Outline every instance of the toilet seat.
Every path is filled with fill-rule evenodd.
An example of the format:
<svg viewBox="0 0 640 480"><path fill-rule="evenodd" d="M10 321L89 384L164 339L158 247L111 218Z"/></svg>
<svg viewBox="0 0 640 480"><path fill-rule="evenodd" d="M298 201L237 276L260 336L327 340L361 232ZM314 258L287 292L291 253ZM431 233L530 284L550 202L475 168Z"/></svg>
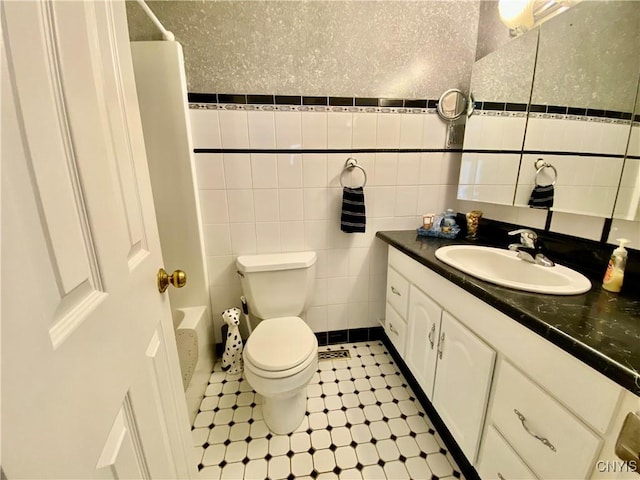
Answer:
<svg viewBox="0 0 640 480"><path fill-rule="evenodd" d="M298 317L280 317L261 321L250 336L247 342L244 352L245 362L249 364L251 369L255 374L268 378L274 378L290 376L304 369L317 357L317 339L307 324Z"/></svg>

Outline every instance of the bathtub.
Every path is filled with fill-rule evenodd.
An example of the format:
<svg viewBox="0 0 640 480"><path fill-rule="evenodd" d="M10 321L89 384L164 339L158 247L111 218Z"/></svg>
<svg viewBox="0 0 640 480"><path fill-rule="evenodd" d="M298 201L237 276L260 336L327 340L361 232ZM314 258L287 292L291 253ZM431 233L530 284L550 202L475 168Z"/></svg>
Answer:
<svg viewBox="0 0 640 480"><path fill-rule="evenodd" d="M215 361L213 325L206 306L179 308L174 311L174 323L177 347L190 422L193 423L204 395Z"/></svg>

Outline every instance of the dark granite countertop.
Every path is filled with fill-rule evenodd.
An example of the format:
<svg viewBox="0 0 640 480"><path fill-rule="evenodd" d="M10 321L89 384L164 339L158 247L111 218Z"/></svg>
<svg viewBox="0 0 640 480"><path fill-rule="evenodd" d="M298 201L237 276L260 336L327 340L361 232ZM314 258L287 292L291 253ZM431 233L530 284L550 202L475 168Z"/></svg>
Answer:
<svg viewBox="0 0 640 480"><path fill-rule="evenodd" d="M601 289L601 279L582 271L592 282L592 290L582 295L559 296L523 292L495 285L469 276L435 258L435 252L440 246L469 243L468 241L418 237L415 230L404 231L379 231L376 236L442 276L525 326L635 394L640 396L640 298L632 298L628 295L613 294Z"/></svg>

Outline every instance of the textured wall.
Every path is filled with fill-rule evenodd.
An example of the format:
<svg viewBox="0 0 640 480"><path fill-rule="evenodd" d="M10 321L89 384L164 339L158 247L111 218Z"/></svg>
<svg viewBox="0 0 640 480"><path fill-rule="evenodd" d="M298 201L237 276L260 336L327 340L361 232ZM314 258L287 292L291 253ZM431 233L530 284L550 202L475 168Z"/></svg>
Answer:
<svg viewBox="0 0 640 480"><path fill-rule="evenodd" d="M148 1L149 5L166 27L174 33L184 49L189 92L236 93L418 98L437 98L448 88L468 89L475 53L479 8L479 1L424 1L398 1ZM148 40L160 36L135 2L127 2L131 40Z"/></svg>
<svg viewBox="0 0 640 480"><path fill-rule="evenodd" d="M509 42L512 38L509 33L509 29L501 22L498 11L498 0L481 0L479 10L479 19L477 44L476 53L476 61L493 52Z"/></svg>
<svg viewBox="0 0 640 480"><path fill-rule="evenodd" d="M487 101L522 103L529 103L535 66L538 30L536 29L512 40L500 48L483 57L474 64L472 72L471 90L476 100Z"/></svg>
<svg viewBox="0 0 640 480"><path fill-rule="evenodd" d="M543 24L540 28L540 39L535 79L532 96L532 103L552 105L562 105L619 111L631 111L634 104L640 68L640 3L636 1L615 1L611 2L584 2Z"/></svg>

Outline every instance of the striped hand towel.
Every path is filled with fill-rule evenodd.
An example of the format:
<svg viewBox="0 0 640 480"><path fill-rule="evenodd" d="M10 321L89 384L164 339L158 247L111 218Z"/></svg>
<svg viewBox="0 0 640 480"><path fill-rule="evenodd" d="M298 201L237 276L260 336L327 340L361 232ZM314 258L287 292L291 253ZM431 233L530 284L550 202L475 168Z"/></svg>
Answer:
<svg viewBox="0 0 640 480"><path fill-rule="evenodd" d="M353 188L349 187L343 187L343 195L341 219L341 230L346 233L365 232L366 218L364 192L362 187Z"/></svg>
<svg viewBox="0 0 640 480"><path fill-rule="evenodd" d="M540 186L542 185L536 185L533 189L528 203L531 208L541 208L541 209L553 207L554 199L554 186L552 185Z"/></svg>

